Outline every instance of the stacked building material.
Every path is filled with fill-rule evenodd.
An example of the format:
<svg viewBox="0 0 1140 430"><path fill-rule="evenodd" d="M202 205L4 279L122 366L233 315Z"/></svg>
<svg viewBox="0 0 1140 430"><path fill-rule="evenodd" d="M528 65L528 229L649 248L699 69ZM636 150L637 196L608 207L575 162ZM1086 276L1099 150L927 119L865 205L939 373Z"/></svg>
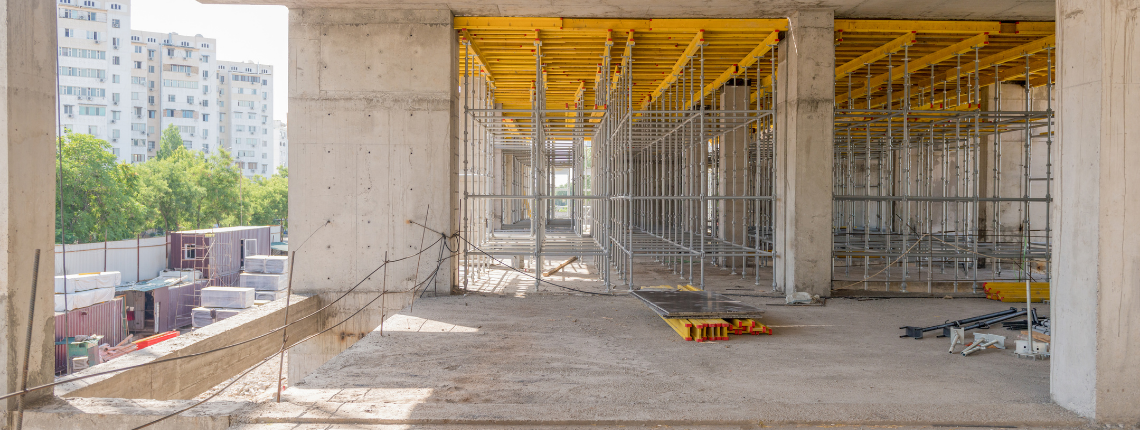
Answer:
<svg viewBox="0 0 1140 430"><path fill-rule="evenodd" d="M245 259L245 272L250 273L274 273L279 274L287 272L288 260L288 256L277 256L257 255L255 256L247 256Z"/></svg>
<svg viewBox="0 0 1140 430"><path fill-rule="evenodd" d="M255 291L255 301L268 301L270 302L285 297L287 292L283 290L277 291Z"/></svg>
<svg viewBox="0 0 1140 430"><path fill-rule="evenodd" d="M245 309L220 308L215 310L216 321L221 321L225 319L236 315Z"/></svg>
<svg viewBox="0 0 1140 430"><path fill-rule="evenodd" d="M288 285L288 274L250 273L246 272L241 274L239 280L240 287L245 288L252 288L257 291L278 291L285 290Z"/></svg>
<svg viewBox="0 0 1140 430"><path fill-rule="evenodd" d="M55 312L65 312L76 309L87 307L113 299L115 295L115 288L121 281L121 272L96 272L61 276L55 276Z"/></svg>
<svg viewBox="0 0 1140 430"><path fill-rule="evenodd" d="M1027 299L1025 282L987 282L982 285L988 299L1006 302L1011 302L1024 303ZM1033 282L1029 286L1031 302L1041 302L1049 299L1050 295L1049 282Z"/></svg>
<svg viewBox="0 0 1140 430"><path fill-rule="evenodd" d="M202 307L196 307L191 311L192 321L192 326L195 328L201 328L216 322L216 317L214 311L214 309Z"/></svg>
<svg viewBox="0 0 1140 430"><path fill-rule="evenodd" d="M723 340L729 340L729 334L746 335L772 334L772 329L750 318L675 318L658 315L685 340L701 342ZM700 291L689 284L676 287L668 286L644 287L640 290L681 291Z"/></svg>
<svg viewBox="0 0 1140 430"><path fill-rule="evenodd" d="M208 287L201 290L201 306L207 308L220 308L243 309L252 307L254 299L254 289L250 288L230 287Z"/></svg>

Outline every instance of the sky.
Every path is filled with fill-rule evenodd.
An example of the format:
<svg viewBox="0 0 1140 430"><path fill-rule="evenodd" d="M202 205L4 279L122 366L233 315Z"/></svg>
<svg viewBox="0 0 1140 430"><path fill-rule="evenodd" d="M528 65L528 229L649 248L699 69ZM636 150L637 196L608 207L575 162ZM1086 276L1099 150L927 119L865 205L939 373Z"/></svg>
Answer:
<svg viewBox="0 0 1140 430"><path fill-rule="evenodd" d="M132 0L131 30L162 32L174 32L184 35L201 34L205 37L216 39L217 59L223 61L253 61L274 66L274 119L286 122L288 105L288 8L280 6L203 5L194 0Z"/></svg>

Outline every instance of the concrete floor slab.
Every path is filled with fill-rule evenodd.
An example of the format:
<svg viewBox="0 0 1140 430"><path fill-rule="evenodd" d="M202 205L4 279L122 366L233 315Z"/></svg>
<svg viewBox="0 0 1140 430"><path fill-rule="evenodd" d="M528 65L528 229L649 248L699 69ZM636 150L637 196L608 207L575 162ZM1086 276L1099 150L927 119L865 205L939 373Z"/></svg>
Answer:
<svg viewBox="0 0 1140 430"><path fill-rule="evenodd" d="M762 297L764 287L716 281L717 289L769 310L764 322L774 328L773 336L735 336L727 342L686 343L640 301L626 294L607 297L530 292L526 281L504 273L491 273L492 293L425 298L366 337L286 392L287 404L261 404L247 416L250 423L325 425L437 425L460 423L479 426L592 425L743 426L809 424L944 426L1079 426L1086 422L1048 401L1048 362L1017 359L1009 351L989 350L970 357L947 353L947 339L899 339L900 325L925 325L1008 308L1006 304L980 299L832 299L823 307L768 306L782 304L783 298ZM581 287L592 285L585 276L575 280L571 269L561 283ZM666 284L673 275L666 272L651 274ZM1017 333L998 329L988 331L1013 337Z"/></svg>

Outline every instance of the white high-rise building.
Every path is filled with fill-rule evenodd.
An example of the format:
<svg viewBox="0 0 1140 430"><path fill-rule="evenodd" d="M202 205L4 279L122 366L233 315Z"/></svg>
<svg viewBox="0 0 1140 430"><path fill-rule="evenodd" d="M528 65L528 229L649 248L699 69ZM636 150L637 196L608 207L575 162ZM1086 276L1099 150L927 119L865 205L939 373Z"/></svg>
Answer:
<svg viewBox="0 0 1140 430"><path fill-rule="evenodd" d="M217 66L217 104L220 110L219 135L218 144L228 149L233 156L236 164L247 178L257 175L269 176L275 173L276 165L274 160L277 152L271 145L275 140L273 113L273 66L248 62L238 62L218 61Z"/></svg>
<svg viewBox="0 0 1140 430"><path fill-rule="evenodd" d="M138 146L137 137L131 133L131 59L129 39L130 35L130 0L103 1L99 0L57 0L57 9L59 95L58 100L59 125L78 133L90 134L111 144L113 153L122 161L137 162L146 160L145 146Z"/></svg>
<svg viewBox="0 0 1140 430"><path fill-rule="evenodd" d="M132 136L145 136L148 158L155 156L160 146L163 129L172 124L179 129L185 146L189 150L209 153L217 150L219 111L217 100L216 40L199 35L187 36L171 33L132 31L131 36L133 55L131 63L132 113Z"/></svg>
<svg viewBox="0 0 1140 430"><path fill-rule="evenodd" d="M275 135L274 144L276 152L276 158L274 161L274 174L276 171L276 167L283 167L288 168L288 138L287 125L284 121L274 120L275 127L274 134Z"/></svg>

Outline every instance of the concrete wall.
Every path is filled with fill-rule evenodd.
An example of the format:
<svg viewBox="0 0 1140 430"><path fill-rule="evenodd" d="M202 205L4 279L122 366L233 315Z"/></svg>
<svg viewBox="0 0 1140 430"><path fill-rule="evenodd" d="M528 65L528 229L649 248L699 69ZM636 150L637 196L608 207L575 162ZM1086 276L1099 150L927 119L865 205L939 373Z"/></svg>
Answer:
<svg viewBox="0 0 1140 430"><path fill-rule="evenodd" d="M145 366L108 375L94 377L57 386L55 393L62 397L92 397L166 400L191 399L251 367L278 351L281 345L283 335L279 332L244 345L191 358ZM283 326L285 322L285 298L254 308L220 322L74 374L80 376L208 351L247 340ZM320 309L320 300L314 297L309 298L294 295L289 310L289 322L301 321L289 327L289 345L317 332L320 320L316 317L300 319ZM264 365L276 367L276 359Z"/></svg>
<svg viewBox="0 0 1140 430"><path fill-rule="evenodd" d="M326 302L364 281L357 290L329 310L322 323L331 325L366 305L382 291L406 291L433 271L437 250L427 252L417 274L415 258L390 265L385 272L372 273L385 259L405 257L419 251L423 229L407 222L411 219L442 232L450 232L458 179L455 170L456 40L448 10L294 9L290 12L290 206L291 246L296 247L294 291L319 295ZM376 328L385 316L409 304L412 293L388 293L343 326L295 349L290 358L290 378L295 382ZM447 292L453 271L446 266L438 276L443 290ZM429 244L439 236L428 233Z"/></svg>
<svg viewBox="0 0 1140 430"><path fill-rule="evenodd" d="M775 281L790 296L798 290L827 297L830 293L831 277L832 178L830 173L833 161L834 67L833 17L831 10L803 10L791 15L788 37L779 44L777 119L778 135L776 154L777 159L776 238Z"/></svg>
<svg viewBox="0 0 1140 430"><path fill-rule="evenodd" d="M17 0L2 0L0 4L0 314L0 370L3 380L3 390L8 393L20 390L20 379L29 323L32 329L28 385L33 386L49 382L53 379L53 261L55 158L56 55L54 46L56 23L54 2ZM31 284L38 281L34 316L30 316ZM41 250L38 276L33 279L33 262L35 250ZM16 407L16 397L7 401L8 410ZM51 392L38 392L31 399L47 396ZM5 423L11 426L12 414L5 414Z"/></svg>
<svg viewBox="0 0 1140 430"><path fill-rule="evenodd" d="M1140 423L1140 310L1140 228L1140 189L1134 185L1140 182L1140 120L1140 34L1137 30L1140 4L1126 1L1058 0L1058 140L1055 151L1058 184L1054 202L1054 254L1052 299L1053 333L1053 355L1051 365L1051 395L1058 404L1101 422Z"/></svg>

